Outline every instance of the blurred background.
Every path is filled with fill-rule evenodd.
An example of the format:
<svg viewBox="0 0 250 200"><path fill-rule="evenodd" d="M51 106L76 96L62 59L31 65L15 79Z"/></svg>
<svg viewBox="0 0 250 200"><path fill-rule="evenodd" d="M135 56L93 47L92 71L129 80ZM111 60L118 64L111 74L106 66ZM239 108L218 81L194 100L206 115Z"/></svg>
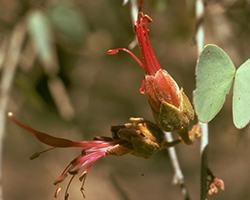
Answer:
<svg viewBox="0 0 250 200"><path fill-rule="evenodd" d="M97 135L110 135L110 126L125 123L130 116L140 116L153 121L146 98L138 92L143 75L142 71L128 55L106 56L106 50L117 47L126 47L134 40L134 35L129 4L122 6L122 0L0 0L0 59L1 89L6 92L7 98L0 96L8 102L7 111L11 110L24 122L39 130L50 133L55 136L64 137L74 140L88 140ZM148 160L129 155L118 157L107 157L98 161L91 170L85 183L86 199L93 200L160 200L167 199L172 200L183 199L179 187L172 184L173 172L167 151L161 151ZM45 146L19 128L7 121L3 143L3 200L41 200L52 199L55 189L53 182L67 164L79 151L71 149L60 149L47 153L32 161L28 160L30 155L45 148ZM194 39L195 29L195 0L144 0L144 11L154 19L150 27L151 41L162 67L167 69L191 99L195 86L195 68L197 56ZM231 97L230 93L221 113L209 124L210 134L209 159L210 167L216 175L225 181L225 192L221 192L210 199L241 200L250 199L249 187L250 183L250 162L249 158L250 148L249 126L239 132L232 124ZM205 43L215 43L224 49L232 58L237 67L250 57L250 23L250 0L206 0L205 27L206 36ZM200 170L199 141L190 147L182 144L176 146L187 187L193 200L199 199L199 178ZM75 181L70 190L70 200L81 199L80 183ZM138 46L133 51L139 56ZM63 194L58 198L63 200Z"/></svg>

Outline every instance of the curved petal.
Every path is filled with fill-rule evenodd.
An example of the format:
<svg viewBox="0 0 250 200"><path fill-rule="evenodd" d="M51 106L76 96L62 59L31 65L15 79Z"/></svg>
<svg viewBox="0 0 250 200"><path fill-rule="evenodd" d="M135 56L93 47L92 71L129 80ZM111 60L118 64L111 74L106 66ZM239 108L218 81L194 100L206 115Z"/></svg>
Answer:
<svg viewBox="0 0 250 200"><path fill-rule="evenodd" d="M178 108L180 105L180 90L177 84L174 79L170 76L166 70L161 69L157 71L155 75L155 85L156 93L159 99L165 101L170 104L171 104Z"/></svg>
<svg viewBox="0 0 250 200"><path fill-rule="evenodd" d="M41 142L50 146L55 147L65 148L68 147L80 147L84 149L93 148L97 148L106 147L110 145L110 143L109 142L99 141L79 141L79 142L68 140L69 139L60 138L48 135L48 134L34 129L20 121L12 114L14 113L9 112L8 115L9 119L17 125L22 128L26 130L34 136Z"/></svg>

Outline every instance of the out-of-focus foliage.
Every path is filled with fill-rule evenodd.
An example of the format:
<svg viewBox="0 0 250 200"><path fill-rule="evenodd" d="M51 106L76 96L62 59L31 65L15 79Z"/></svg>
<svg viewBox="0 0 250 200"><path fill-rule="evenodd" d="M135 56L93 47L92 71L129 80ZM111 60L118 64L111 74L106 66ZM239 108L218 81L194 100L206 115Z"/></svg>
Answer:
<svg viewBox="0 0 250 200"><path fill-rule="evenodd" d="M51 32L51 28L47 17L42 11L36 10L37 11L32 11L32 12L28 17L28 27L31 37L34 41L35 46L38 52L39 57L42 62L45 66L50 66L52 62L53 58L53 44L52 44L54 41L53 36Z"/></svg>
<svg viewBox="0 0 250 200"><path fill-rule="evenodd" d="M87 30L87 26L82 14L72 3L63 1L59 5L59 3L49 9L48 13L52 24L58 35L62 40L62 42L65 42L72 43L79 46L84 40L86 36L85 35Z"/></svg>

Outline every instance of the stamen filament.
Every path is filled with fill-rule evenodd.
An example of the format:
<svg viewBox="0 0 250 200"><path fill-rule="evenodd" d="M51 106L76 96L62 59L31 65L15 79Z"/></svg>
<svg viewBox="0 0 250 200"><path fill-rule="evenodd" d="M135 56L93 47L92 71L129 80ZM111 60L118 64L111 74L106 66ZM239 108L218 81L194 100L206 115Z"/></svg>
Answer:
<svg viewBox="0 0 250 200"><path fill-rule="evenodd" d="M142 69L144 69L144 65L142 61L132 52L129 50L125 48L118 48L114 49L111 49L106 52L108 55L114 55L118 53L120 52L118 51L123 51L129 54L139 65Z"/></svg>
<svg viewBox="0 0 250 200"><path fill-rule="evenodd" d="M42 154L55 149L57 147L52 147L50 148L49 148L39 152L37 152L30 156L30 160L36 159L37 158Z"/></svg>
<svg viewBox="0 0 250 200"><path fill-rule="evenodd" d="M60 192L61 192L62 188L60 187L56 189L54 196L56 199L58 197Z"/></svg>
<svg viewBox="0 0 250 200"><path fill-rule="evenodd" d="M80 189L81 192L83 196L84 199L85 197L84 190L84 186L87 175L87 171L84 171L80 177L79 179L82 183Z"/></svg>
<svg viewBox="0 0 250 200"><path fill-rule="evenodd" d="M68 200L69 196L69 195L68 191L71 184L75 176L74 174L69 181L69 182L66 188L65 193L64 200Z"/></svg>
<svg viewBox="0 0 250 200"><path fill-rule="evenodd" d="M77 157L71 161L66 167L58 178L54 181L54 185L56 185L64 180L68 174L69 170L72 168L73 164L79 157Z"/></svg>

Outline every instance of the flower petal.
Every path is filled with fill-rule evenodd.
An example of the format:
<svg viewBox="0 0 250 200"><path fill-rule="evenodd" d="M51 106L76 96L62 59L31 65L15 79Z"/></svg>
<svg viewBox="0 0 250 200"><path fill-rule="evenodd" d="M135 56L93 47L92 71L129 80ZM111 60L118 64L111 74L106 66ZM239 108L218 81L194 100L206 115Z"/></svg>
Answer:
<svg viewBox="0 0 250 200"><path fill-rule="evenodd" d="M161 100L168 102L166 103L168 103L173 105L178 108L180 105L180 90L177 84L174 79L170 76L166 70L161 69L157 71L157 72L155 75L155 84L156 94L161 102Z"/></svg>
<svg viewBox="0 0 250 200"><path fill-rule="evenodd" d="M69 173L73 174L78 173L79 170L86 171L88 171L97 160L107 155L105 151L95 151L97 152L92 152L88 154L82 156L75 160L73 164L72 162L72 166L69 170Z"/></svg>
<svg viewBox="0 0 250 200"><path fill-rule="evenodd" d="M149 37L148 30L148 23L152 21L152 20L148 15L144 15L143 12L139 12L138 16L138 20L136 21L135 28L137 38L138 42L141 52L141 54L143 58L143 62L145 70L145 73L149 75L153 75L161 68L159 63L152 48Z"/></svg>
<svg viewBox="0 0 250 200"><path fill-rule="evenodd" d="M34 129L18 120L13 114L14 113L9 112L8 115L9 119L17 125L22 128L26 130L33 135L41 142L50 146L55 147L65 148L66 147L80 147L84 149L93 148L91 147L99 148L106 147L110 145L110 142L98 141L79 141L79 142L68 140L69 139L60 138L48 135L48 134Z"/></svg>

